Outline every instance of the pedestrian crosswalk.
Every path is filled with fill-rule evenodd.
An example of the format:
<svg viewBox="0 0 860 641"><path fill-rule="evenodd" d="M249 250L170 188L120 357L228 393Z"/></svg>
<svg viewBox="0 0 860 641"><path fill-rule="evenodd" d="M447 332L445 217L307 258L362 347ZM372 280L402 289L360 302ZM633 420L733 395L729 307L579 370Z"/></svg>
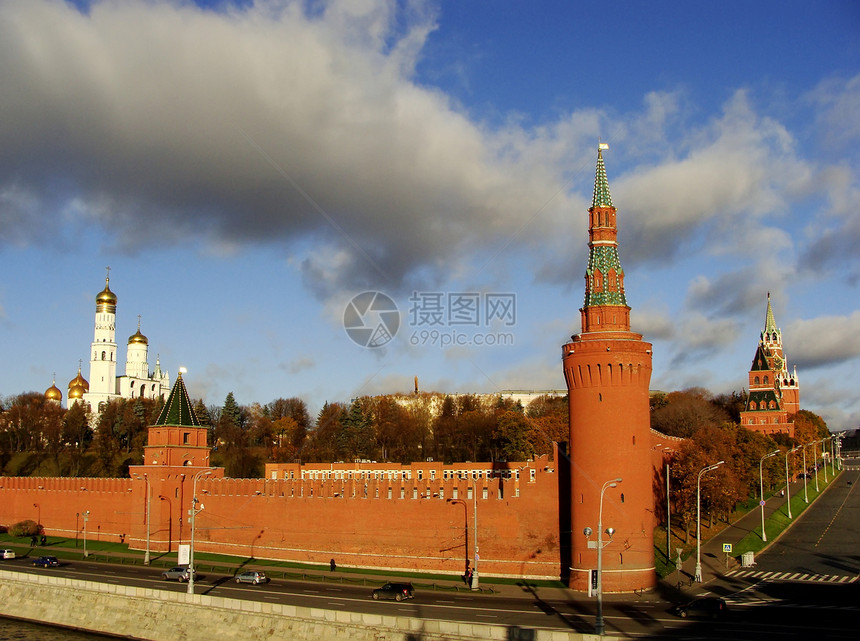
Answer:
<svg viewBox="0 0 860 641"><path fill-rule="evenodd" d="M740 569L727 572L724 576L727 577L755 579L761 581L813 582L819 583L842 584L849 584L857 582L860 576L836 575L819 574L815 573L769 571L759 570Z"/></svg>

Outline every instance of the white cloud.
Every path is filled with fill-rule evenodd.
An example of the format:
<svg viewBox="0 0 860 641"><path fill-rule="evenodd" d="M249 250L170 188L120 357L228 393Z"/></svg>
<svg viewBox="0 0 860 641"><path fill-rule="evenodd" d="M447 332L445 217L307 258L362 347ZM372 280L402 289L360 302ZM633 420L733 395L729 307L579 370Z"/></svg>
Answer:
<svg viewBox="0 0 860 641"><path fill-rule="evenodd" d="M790 323L785 330L785 337L791 337L791 360L801 369L833 365L852 360L860 356L860 310L845 316L824 316L807 320L800 320Z"/></svg>

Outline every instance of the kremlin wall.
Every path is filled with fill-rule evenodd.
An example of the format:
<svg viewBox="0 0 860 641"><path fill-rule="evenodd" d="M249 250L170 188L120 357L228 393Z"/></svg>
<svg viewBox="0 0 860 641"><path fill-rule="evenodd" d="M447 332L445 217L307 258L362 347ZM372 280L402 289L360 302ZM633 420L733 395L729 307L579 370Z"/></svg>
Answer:
<svg viewBox="0 0 860 641"><path fill-rule="evenodd" d="M582 331L562 347L562 364L569 402L570 425L569 444L558 445L553 456L518 462L478 462L447 465L430 461L405 465L369 462L318 464L268 464L263 479L224 479L222 468L210 468L206 426L198 423L180 372L156 424L149 428L143 464L130 467L130 479L0 477L0 524L8 526L28 518L39 522L47 535L122 542L157 554L174 553L191 538L190 507L197 506L194 551L321 564L334 559L338 566L460 574L471 564L479 575L560 579L576 590L587 591L597 560L598 539L603 527L602 592L628 592L656 585L654 562L654 479L661 476L671 438L650 430L649 390L652 348L632 331L617 243L616 213L610 194L600 145L589 222L589 257L581 315ZM92 346L91 377L98 376L94 390L78 383L68 402L96 403L146 387L147 395L159 396L167 377L157 365L155 375L148 374L146 339L138 332L129 339L129 353L136 363L116 386L115 297L107 281L97 300L96 330ZM787 413L797 404L796 374L789 378L768 300L767 324L750 373L751 399L743 424L768 430L786 430ZM769 378L771 390L761 382L767 370L781 375Z"/></svg>

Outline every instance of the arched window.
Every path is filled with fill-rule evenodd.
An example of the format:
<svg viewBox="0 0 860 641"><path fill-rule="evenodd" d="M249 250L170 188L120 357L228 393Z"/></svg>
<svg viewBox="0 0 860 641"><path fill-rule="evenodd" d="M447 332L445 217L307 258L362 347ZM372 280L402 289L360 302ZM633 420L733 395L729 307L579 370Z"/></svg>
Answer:
<svg viewBox="0 0 860 641"><path fill-rule="evenodd" d="M768 384L769 382L769 378L766 374L763 378L763 384Z"/></svg>
<svg viewBox="0 0 860 641"><path fill-rule="evenodd" d="M106 352L104 351L102 351L101 354L101 360L104 361L106 356Z"/></svg>
<svg viewBox="0 0 860 641"><path fill-rule="evenodd" d="M754 384L758 385L760 382L760 378L759 376L755 376L754 379Z"/></svg>

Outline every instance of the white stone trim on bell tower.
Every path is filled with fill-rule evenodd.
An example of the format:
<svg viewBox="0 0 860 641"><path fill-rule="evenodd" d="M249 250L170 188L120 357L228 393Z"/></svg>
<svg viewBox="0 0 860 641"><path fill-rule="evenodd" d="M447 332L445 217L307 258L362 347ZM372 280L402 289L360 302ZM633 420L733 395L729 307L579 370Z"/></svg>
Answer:
<svg viewBox="0 0 860 641"><path fill-rule="evenodd" d="M96 309L94 327L94 338L91 345L90 356L89 396L97 403L117 394L116 379L117 347L115 338L116 326L116 298L110 290L109 285L109 267L105 288L96 298Z"/></svg>

